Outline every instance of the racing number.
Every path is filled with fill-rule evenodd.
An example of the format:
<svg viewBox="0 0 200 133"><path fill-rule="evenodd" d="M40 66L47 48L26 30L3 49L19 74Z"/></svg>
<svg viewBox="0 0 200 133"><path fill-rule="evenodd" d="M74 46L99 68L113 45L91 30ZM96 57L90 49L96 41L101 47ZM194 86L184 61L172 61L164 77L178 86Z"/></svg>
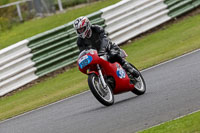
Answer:
<svg viewBox="0 0 200 133"><path fill-rule="evenodd" d="M82 67L84 67L88 65L89 63L87 59L83 60L81 63Z"/></svg>

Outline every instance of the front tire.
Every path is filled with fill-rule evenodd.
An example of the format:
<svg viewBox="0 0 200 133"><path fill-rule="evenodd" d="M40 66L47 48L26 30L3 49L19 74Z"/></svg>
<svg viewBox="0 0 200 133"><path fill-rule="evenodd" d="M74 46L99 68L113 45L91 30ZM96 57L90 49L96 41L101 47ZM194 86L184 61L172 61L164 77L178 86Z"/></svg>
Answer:
<svg viewBox="0 0 200 133"><path fill-rule="evenodd" d="M95 74L90 74L88 77L88 84L91 91L97 100L101 103L106 106L109 106L113 104L114 102L114 98L113 93L111 87L107 84L106 90L105 88L104 90L102 83L101 85L100 78Z"/></svg>

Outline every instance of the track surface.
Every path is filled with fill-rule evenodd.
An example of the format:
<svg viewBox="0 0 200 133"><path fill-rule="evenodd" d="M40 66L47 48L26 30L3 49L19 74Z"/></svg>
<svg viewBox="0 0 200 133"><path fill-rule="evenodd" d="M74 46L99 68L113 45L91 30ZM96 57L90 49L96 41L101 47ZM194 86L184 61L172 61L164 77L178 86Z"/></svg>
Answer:
<svg viewBox="0 0 200 133"><path fill-rule="evenodd" d="M200 109L200 50L171 61L146 70L142 72L146 81L147 87L147 93L139 97L131 93L131 92L115 96L115 104L110 107L105 107L98 103L91 93L92 92L86 92L80 95L60 101L56 103L11 119L4 121L0 123L0 133L132 133L175 118L192 112Z"/></svg>

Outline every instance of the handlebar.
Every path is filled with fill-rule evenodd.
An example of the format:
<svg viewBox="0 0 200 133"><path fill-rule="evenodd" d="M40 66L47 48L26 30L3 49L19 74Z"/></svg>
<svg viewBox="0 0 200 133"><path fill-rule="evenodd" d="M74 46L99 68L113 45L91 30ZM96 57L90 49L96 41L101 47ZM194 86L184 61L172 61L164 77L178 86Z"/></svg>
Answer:
<svg viewBox="0 0 200 133"><path fill-rule="evenodd" d="M94 51L98 51L94 49L86 49L84 50L80 53L78 58L79 58L89 53L94 54ZM108 61L107 54L106 52L106 54L99 56L101 58L107 61Z"/></svg>

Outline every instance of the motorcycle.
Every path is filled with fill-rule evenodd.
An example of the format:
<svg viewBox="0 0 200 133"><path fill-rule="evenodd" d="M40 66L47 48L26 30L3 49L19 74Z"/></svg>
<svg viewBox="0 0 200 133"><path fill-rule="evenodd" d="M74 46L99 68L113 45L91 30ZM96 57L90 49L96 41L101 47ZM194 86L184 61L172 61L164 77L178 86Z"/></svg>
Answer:
<svg viewBox="0 0 200 133"><path fill-rule="evenodd" d="M141 95L145 93L146 89L146 85L143 77L136 67L131 64L139 73L139 77L137 79L130 73L125 71L120 64L116 62L114 63L110 63L106 58L106 56L99 56L96 50L92 49L88 49L90 50L83 50L79 55L77 63L78 67L81 72L88 75L88 84L91 91L95 98L101 103L106 106L111 106L114 102L114 95L130 91L137 95ZM120 54L122 54L123 58L126 58L127 54L122 49Z"/></svg>

